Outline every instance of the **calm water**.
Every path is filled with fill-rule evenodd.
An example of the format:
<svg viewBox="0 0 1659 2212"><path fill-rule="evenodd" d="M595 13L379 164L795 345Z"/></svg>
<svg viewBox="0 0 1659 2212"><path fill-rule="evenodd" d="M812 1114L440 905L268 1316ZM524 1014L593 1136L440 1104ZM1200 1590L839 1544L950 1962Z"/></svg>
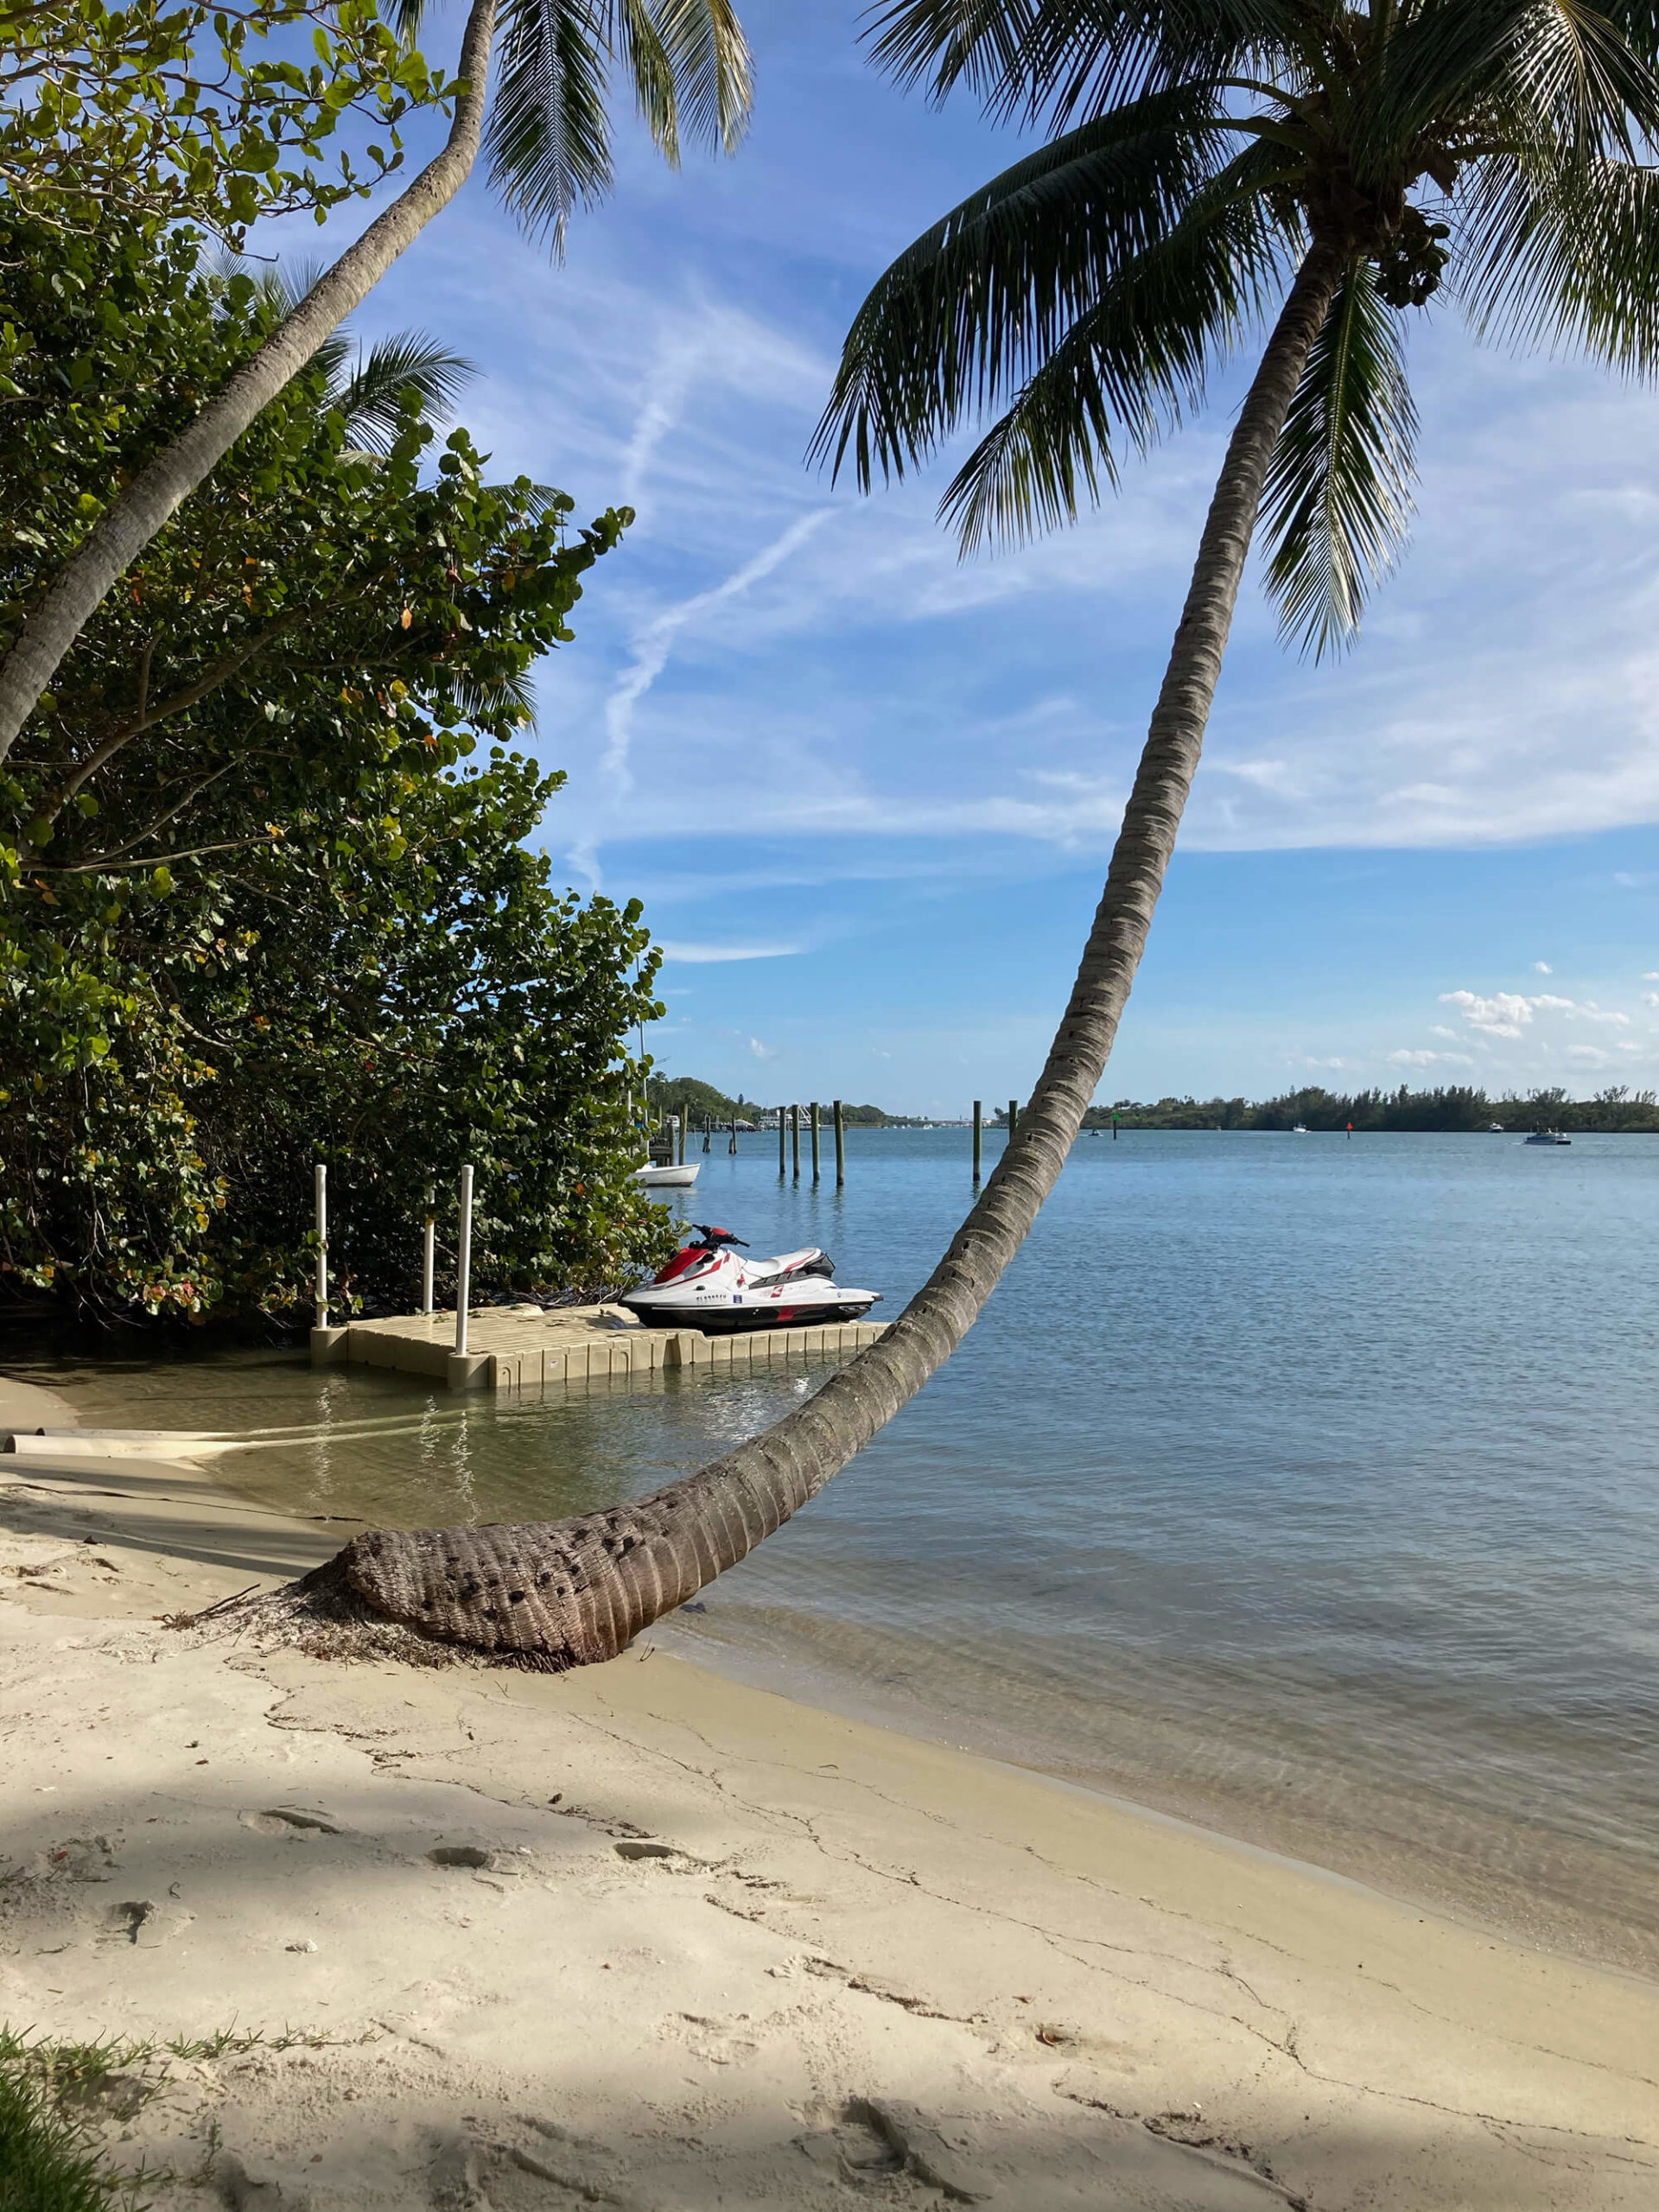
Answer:
<svg viewBox="0 0 1659 2212"><path fill-rule="evenodd" d="M1546 1152L1507 1138L1204 1134L1084 1138L1039 1224L956 1362L798 1520L712 1590L676 1634L721 1665L1148 1802L1394 1889L1652 1970L1659 1967L1659 1140L1592 1138ZM219 1463L226 1478L283 1506L399 1522L554 1516L668 1480L773 1418L813 1381L668 1379L510 1409L429 1395L413 1384L245 1356L167 1369L77 1373L82 1419L120 1402L129 1420L254 1427L322 1419L327 1438ZM886 1290L890 1310L922 1281L969 1198L966 1131L850 1133L848 1190L778 1184L775 1139L709 1154L688 1211L771 1249L817 1242L836 1255L842 1280Z"/></svg>

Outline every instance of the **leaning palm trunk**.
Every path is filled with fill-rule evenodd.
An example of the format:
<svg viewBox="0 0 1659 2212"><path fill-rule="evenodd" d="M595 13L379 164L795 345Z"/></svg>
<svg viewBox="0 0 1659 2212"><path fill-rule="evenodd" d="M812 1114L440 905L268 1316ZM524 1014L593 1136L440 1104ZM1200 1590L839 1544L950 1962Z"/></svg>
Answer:
<svg viewBox="0 0 1659 2212"><path fill-rule="evenodd" d="M458 74L467 88L457 99L452 126L443 149L327 271L176 441L151 461L109 507L86 542L24 623L0 668L0 760L3 760L82 628L114 584L276 396L301 371L429 222L455 195L474 167L480 141L496 0L474 0L463 36Z"/></svg>
<svg viewBox="0 0 1659 2212"><path fill-rule="evenodd" d="M1315 245L1301 266L1241 412L1207 517L1188 597L1077 982L1041 1077L998 1166L935 1273L888 1332L780 1423L695 1475L642 1501L557 1522L364 1534L311 1580L337 1591L341 1584L374 1612L429 1635L553 1669L603 1660L746 1554L808 1502L918 1392L961 1342L1028 1231L1059 1173L1103 1071L1134 979L1198 759L1268 470L1311 348L1335 296L1343 264L1337 251Z"/></svg>

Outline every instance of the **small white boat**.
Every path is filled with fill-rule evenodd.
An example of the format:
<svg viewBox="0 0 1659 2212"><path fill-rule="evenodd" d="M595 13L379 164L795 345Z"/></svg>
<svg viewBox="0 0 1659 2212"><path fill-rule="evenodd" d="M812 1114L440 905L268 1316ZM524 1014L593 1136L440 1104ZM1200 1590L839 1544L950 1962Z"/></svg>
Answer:
<svg viewBox="0 0 1659 2212"><path fill-rule="evenodd" d="M634 1178L648 1187L690 1187L696 1184L700 1170L700 1162L681 1164L645 1165L633 1170Z"/></svg>
<svg viewBox="0 0 1659 2212"><path fill-rule="evenodd" d="M1493 1122L1488 1124L1488 1133L1495 1133L1501 1134L1505 1133L1504 1125Z"/></svg>
<svg viewBox="0 0 1659 2212"><path fill-rule="evenodd" d="M1305 1135L1309 1133L1306 1125L1299 1123L1294 1126L1292 1134Z"/></svg>
<svg viewBox="0 0 1659 2212"><path fill-rule="evenodd" d="M1555 1130L1546 1129L1534 1132L1525 1138L1524 1143L1529 1146L1567 1146L1571 1144L1571 1139Z"/></svg>

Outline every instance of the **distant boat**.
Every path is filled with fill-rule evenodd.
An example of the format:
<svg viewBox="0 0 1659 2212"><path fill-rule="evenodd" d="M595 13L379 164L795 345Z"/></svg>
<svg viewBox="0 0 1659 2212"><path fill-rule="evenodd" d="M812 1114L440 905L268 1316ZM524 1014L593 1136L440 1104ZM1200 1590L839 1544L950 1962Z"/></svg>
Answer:
<svg viewBox="0 0 1659 2212"><path fill-rule="evenodd" d="M635 1169L632 1176L647 1187L688 1187L696 1185L700 1171L700 1162L681 1164L646 1165Z"/></svg>
<svg viewBox="0 0 1659 2212"><path fill-rule="evenodd" d="M1306 1126L1300 1122L1293 1127L1293 1134L1305 1135L1309 1133Z"/></svg>
<svg viewBox="0 0 1659 2212"><path fill-rule="evenodd" d="M1545 1129L1534 1132L1525 1138L1524 1141L1527 1146L1570 1146L1571 1139L1556 1130Z"/></svg>
<svg viewBox="0 0 1659 2212"><path fill-rule="evenodd" d="M1495 1133L1501 1134L1505 1133L1504 1125L1493 1122L1488 1124L1488 1133Z"/></svg>

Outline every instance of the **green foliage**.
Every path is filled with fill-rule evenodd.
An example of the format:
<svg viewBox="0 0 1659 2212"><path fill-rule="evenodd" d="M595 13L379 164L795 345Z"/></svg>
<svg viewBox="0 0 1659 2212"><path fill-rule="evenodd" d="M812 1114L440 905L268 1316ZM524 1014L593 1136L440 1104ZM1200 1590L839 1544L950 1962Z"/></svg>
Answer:
<svg viewBox="0 0 1659 2212"><path fill-rule="evenodd" d="M616 1281L654 1256L663 1220L630 1183L626 1038L659 1011L641 911L557 891L545 855L525 847L559 782L509 749L528 717L531 666L563 641L583 577L632 519L624 509L573 532L569 499L525 480L491 485L464 430L453 432L429 474L433 437L411 386L391 411L383 456L353 443L350 397L316 362L268 410L99 611L0 779L0 1267L14 1288L145 1313L293 1313L308 1295L311 1163L332 1165L335 1264L348 1294L407 1302L426 1187L471 1160L480 1173L474 1262L479 1284ZM73 288L20 289L19 402L0 418L0 623L11 624L107 486L170 429L191 382L225 372L282 309L243 276L203 277L181 240L155 258L114 238L103 283L89 243ZM80 360L79 436L66 435L60 391ZM17 224L5 260L37 268L41 238ZM98 302L115 289L124 306L106 320Z"/></svg>
<svg viewBox="0 0 1659 2212"><path fill-rule="evenodd" d="M1208 377L1282 297L1292 273L1313 251L1344 273L1272 462L1267 580L1287 634L1320 652L1351 636L1369 590L1396 558L1411 514L1414 425L1402 361L1403 314L1448 294L1479 329L1529 343L1566 343L1638 374L1659 361L1659 229L1650 149L1659 134L1659 10L1552 0L1380 0L1344 7L1276 0L887 0L873 12L877 63L940 99L964 87L995 118L1046 125L1054 137L966 200L902 253L868 295L850 330L817 449L868 484L914 468L982 411L994 417L941 501L965 549L1068 521L1118 477L1119 461L1198 404Z"/></svg>
<svg viewBox="0 0 1659 2212"><path fill-rule="evenodd" d="M1334 1094L1313 1085L1252 1104L1242 1097L1198 1099L1168 1096L1151 1104L1122 1100L1110 1108L1091 1107L1083 1118L1084 1129L1127 1128L1287 1130L1300 1123L1313 1130L1429 1132L1487 1132L1493 1123L1516 1134L1553 1125L1567 1131L1659 1132L1659 1107L1652 1092L1611 1087L1587 1101L1572 1101L1560 1089L1535 1090L1523 1098L1510 1094L1493 1099L1481 1088L1455 1085L1413 1093L1403 1084L1392 1092L1373 1088L1353 1095Z"/></svg>
<svg viewBox="0 0 1659 2212"><path fill-rule="evenodd" d="M707 1119L727 1124L735 1116L739 1121L753 1119L755 1110L697 1078L684 1077L666 1077L654 1075L649 1080L647 1105L650 1121L654 1124L668 1115L690 1116L697 1124Z"/></svg>
<svg viewBox="0 0 1659 2212"><path fill-rule="evenodd" d="M321 221L328 208L369 190L404 159L397 127L411 108L448 98L441 79L381 21L372 0L239 0L232 6L144 0L111 10L98 0L47 0L0 15L0 195L63 233L88 233L111 219L161 227L188 219L234 240L257 218L308 209ZM321 171L328 142L347 115L385 130L387 143L367 148L367 175L342 151Z"/></svg>

